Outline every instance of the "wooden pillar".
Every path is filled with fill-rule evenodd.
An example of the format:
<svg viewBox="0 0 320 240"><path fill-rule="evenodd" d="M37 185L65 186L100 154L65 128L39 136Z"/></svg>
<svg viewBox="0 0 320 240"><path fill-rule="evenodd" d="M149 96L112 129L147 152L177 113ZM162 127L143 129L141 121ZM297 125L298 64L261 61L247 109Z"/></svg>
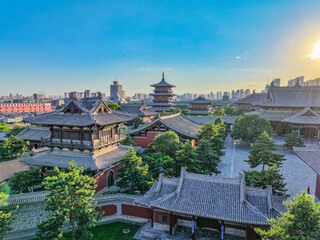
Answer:
<svg viewBox="0 0 320 240"><path fill-rule="evenodd" d="M255 240L256 238L256 234L254 230L253 226L247 226L246 233L246 240Z"/></svg>
<svg viewBox="0 0 320 240"><path fill-rule="evenodd" d="M83 129L81 126L80 131L80 139L81 147L83 150L84 145L83 144Z"/></svg>
<svg viewBox="0 0 320 240"><path fill-rule="evenodd" d="M152 229L153 228L154 220L154 210L155 209L151 208L152 213L151 224Z"/></svg>
<svg viewBox="0 0 320 240"><path fill-rule="evenodd" d="M60 148L62 148L62 127L61 126L59 127L60 131Z"/></svg>
<svg viewBox="0 0 320 240"><path fill-rule="evenodd" d="M196 223L195 216L193 216L192 219L192 238L195 238L195 233Z"/></svg>
<svg viewBox="0 0 320 240"><path fill-rule="evenodd" d="M171 211L170 213L170 227L169 234L172 235L173 233L173 229L174 225L173 220L173 215Z"/></svg>

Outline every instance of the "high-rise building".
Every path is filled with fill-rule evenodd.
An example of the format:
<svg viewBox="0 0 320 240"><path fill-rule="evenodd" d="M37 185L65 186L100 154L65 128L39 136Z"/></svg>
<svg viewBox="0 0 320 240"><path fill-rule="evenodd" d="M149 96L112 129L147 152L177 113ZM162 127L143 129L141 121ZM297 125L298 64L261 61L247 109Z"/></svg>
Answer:
<svg viewBox="0 0 320 240"><path fill-rule="evenodd" d="M91 91L89 90L85 90L84 93L84 98L90 98L91 96Z"/></svg>
<svg viewBox="0 0 320 240"><path fill-rule="evenodd" d="M299 84L299 85L303 86L304 84L304 76L299 76L301 77L297 77L293 79L289 80L287 86L295 86L298 82Z"/></svg>
<svg viewBox="0 0 320 240"><path fill-rule="evenodd" d="M125 93L122 89L122 85L120 85L118 81L113 81L113 83L114 84L110 85L110 98L114 98L116 94L117 93L120 98L123 98L123 96Z"/></svg>
<svg viewBox="0 0 320 240"><path fill-rule="evenodd" d="M244 97L246 97L246 96L250 95L251 92L250 89L246 89L244 93Z"/></svg>
<svg viewBox="0 0 320 240"><path fill-rule="evenodd" d="M280 78L275 78L277 79L273 79L272 82L273 82L275 86L280 87L280 82L281 82Z"/></svg>

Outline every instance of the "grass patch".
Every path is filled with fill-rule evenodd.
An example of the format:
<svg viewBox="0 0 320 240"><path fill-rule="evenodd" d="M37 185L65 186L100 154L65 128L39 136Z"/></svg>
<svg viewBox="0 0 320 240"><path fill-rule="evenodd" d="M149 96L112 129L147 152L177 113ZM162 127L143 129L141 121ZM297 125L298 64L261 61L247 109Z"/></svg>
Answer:
<svg viewBox="0 0 320 240"><path fill-rule="evenodd" d="M127 223L120 222L117 222L113 223L96 226L92 231L94 240L106 240L104 239L113 240L132 240L134 235L138 230L141 226ZM69 232L64 234L64 238L62 239L68 240L72 240L72 233ZM129 233L125 234L123 233L123 229L129 229L130 231Z"/></svg>

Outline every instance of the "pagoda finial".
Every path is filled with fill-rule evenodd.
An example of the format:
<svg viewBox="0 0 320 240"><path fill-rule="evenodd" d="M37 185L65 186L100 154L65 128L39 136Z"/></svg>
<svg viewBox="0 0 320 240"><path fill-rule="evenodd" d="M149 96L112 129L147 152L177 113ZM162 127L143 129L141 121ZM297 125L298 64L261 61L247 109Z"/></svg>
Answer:
<svg viewBox="0 0 320 240"><path fill-rule="evenodd" d="M162 72L162 80L166 79L165 78L164 76L164 72Z"/></svg>

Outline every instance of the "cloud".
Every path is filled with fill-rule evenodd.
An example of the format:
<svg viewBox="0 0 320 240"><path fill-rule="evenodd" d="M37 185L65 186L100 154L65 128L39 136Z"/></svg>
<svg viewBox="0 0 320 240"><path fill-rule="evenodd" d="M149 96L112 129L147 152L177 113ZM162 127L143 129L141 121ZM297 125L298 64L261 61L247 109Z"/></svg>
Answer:
<svg viewBox="0 0 320 240"><path fill-rule="evenodd" d="M173 69L170 67L166 68L162 68L162 71L171 71Z"/></svg>
<svg viewBox="0 0 320 240"><path fill-rule="evenodd" d="M151 68L147 67L149 68L144 67L140 67L136 70L141 71L145 71L152 72L156 70L153 68Z"/></svg>
<svg viewBox="0 0 320 240"><path fill-rule="evenodd" d="M239 56L235 56L236 59L241 59L241 57Z"/></svg>

